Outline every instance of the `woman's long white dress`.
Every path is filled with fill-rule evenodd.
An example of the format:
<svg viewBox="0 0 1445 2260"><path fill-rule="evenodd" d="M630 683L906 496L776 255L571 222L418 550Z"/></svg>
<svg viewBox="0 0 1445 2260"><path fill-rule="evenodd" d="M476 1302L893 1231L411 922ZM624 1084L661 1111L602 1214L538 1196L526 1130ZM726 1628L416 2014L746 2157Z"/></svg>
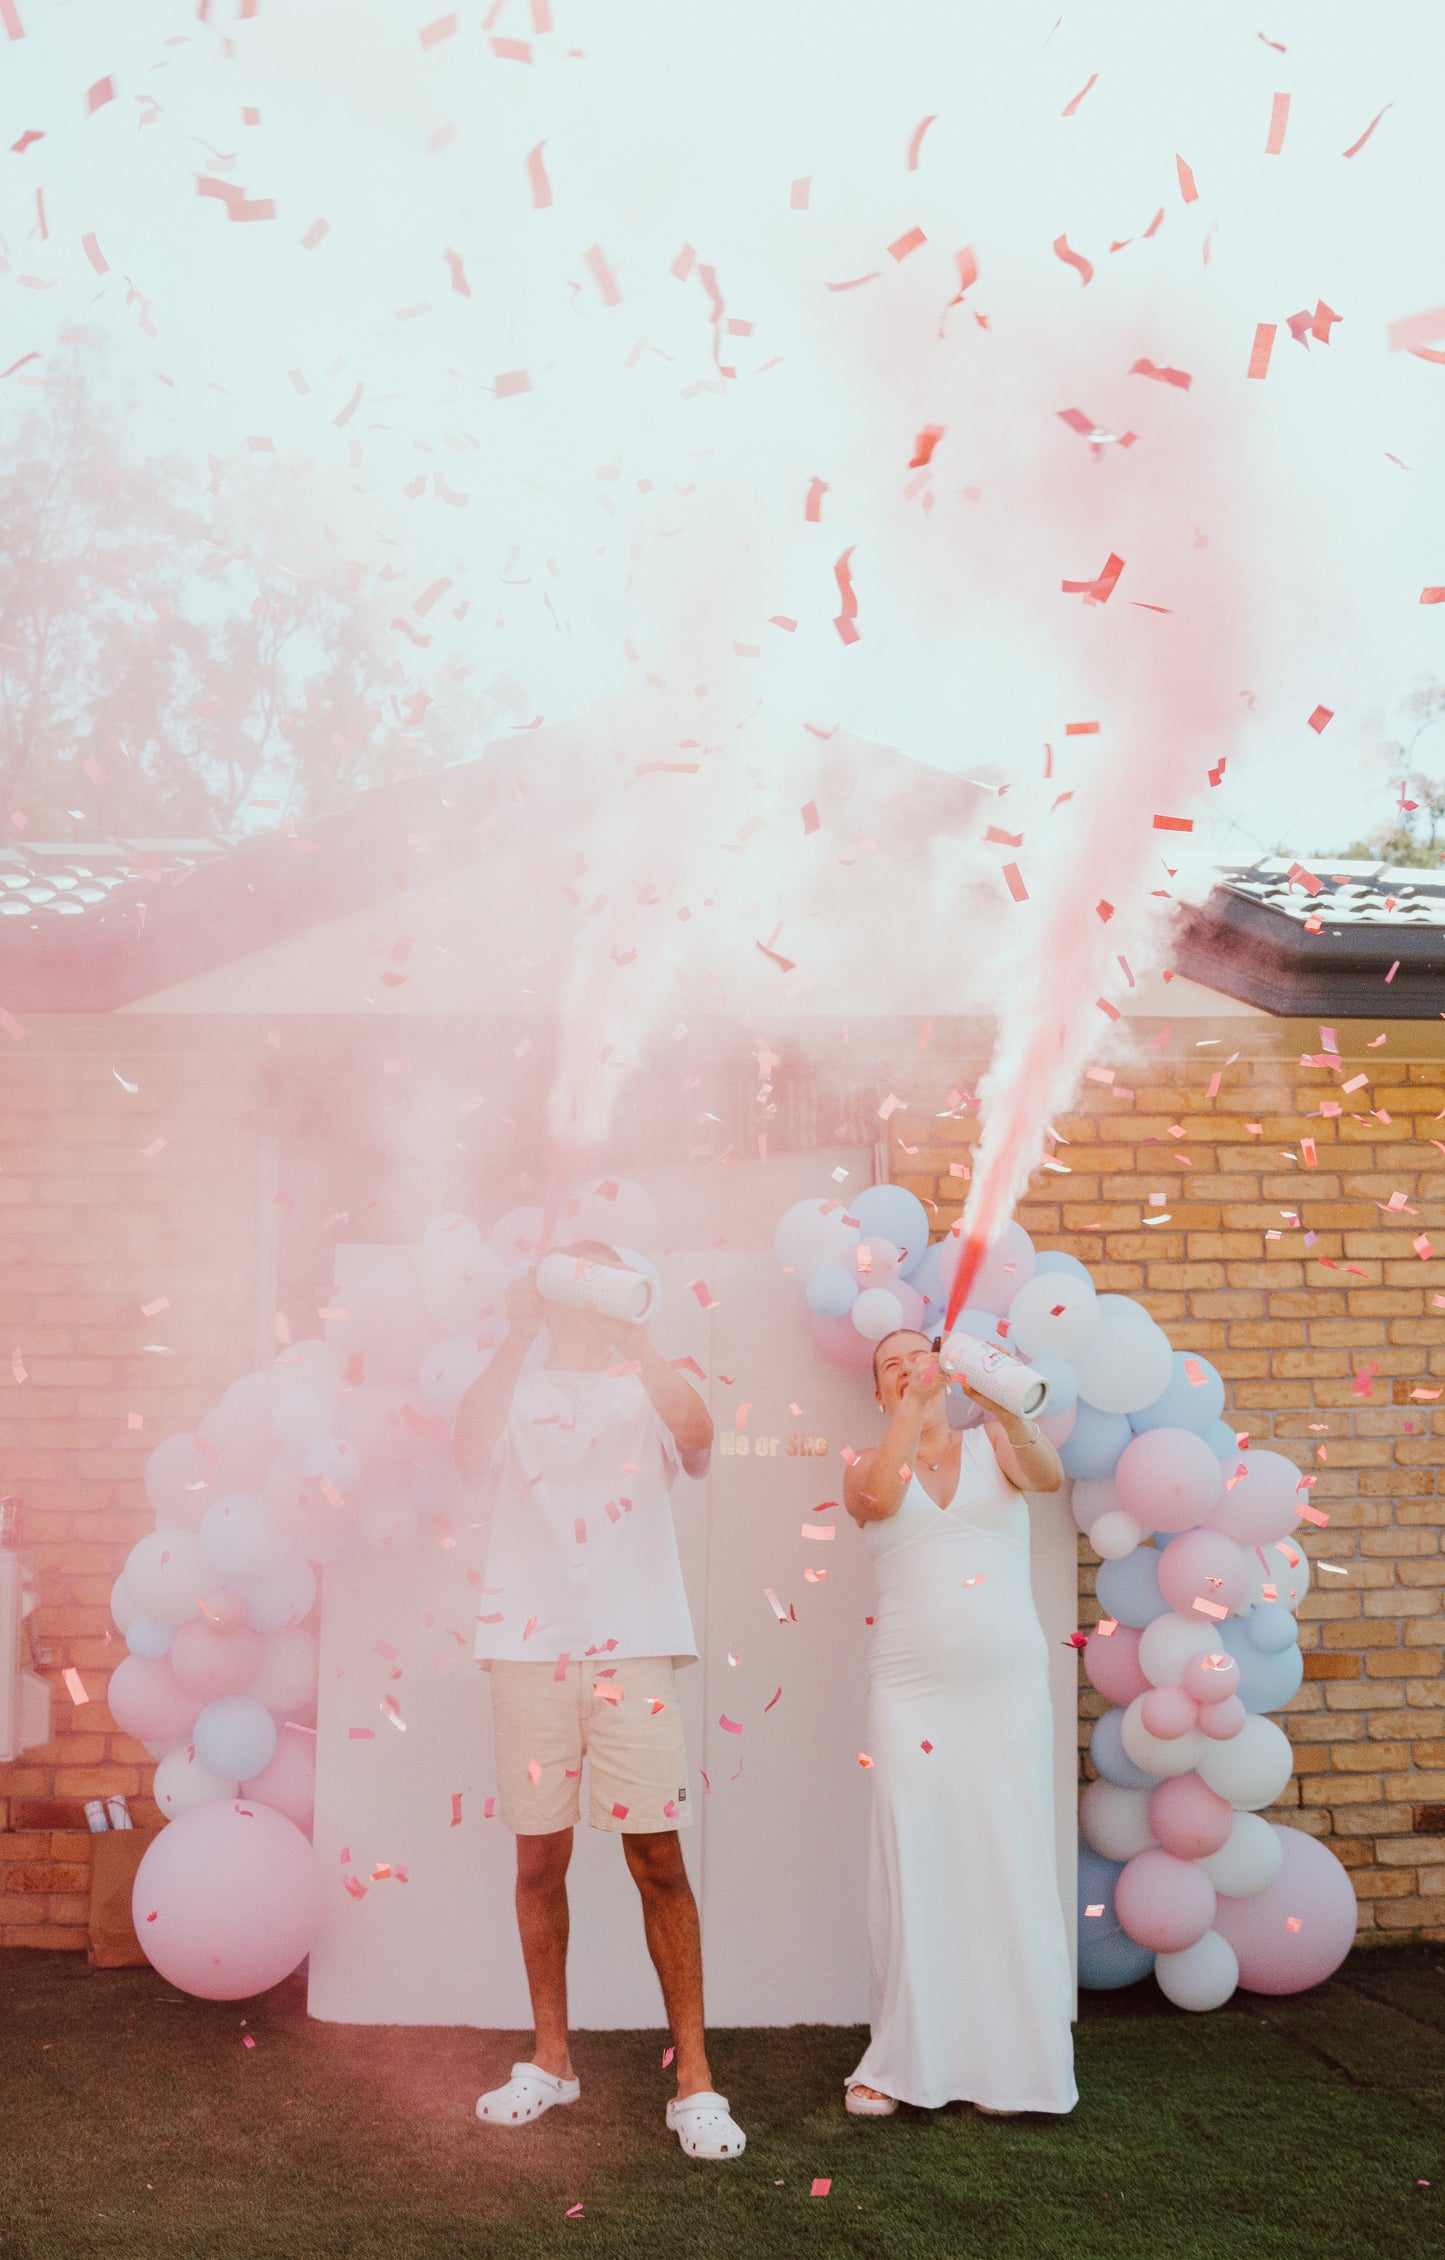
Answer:
<svg viewBox="0 0 1445 2260"><path fill-rule="evenodd" d="M864 1525L879 1584L870 1663L869 1742L873 1802L868 1876L871 2042L851 2080L928 2108L961 2099L1003 2110L1068 2112L1077 2101L1071 2038L1072 1981L1056 1872L1048 1654L1030 1588L1028 1504L1000 1471L986 1431L963 1432L958 1486L950 1506L940 1510L914 1475L895 1516Z"/></svg>

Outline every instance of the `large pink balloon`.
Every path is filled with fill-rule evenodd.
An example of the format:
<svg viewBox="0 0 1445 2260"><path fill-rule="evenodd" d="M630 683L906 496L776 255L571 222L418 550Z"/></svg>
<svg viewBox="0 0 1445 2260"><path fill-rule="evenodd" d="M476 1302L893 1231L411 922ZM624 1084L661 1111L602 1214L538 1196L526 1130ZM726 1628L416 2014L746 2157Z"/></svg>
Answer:
<svg viewBox="0 0 1445 2260"><path fill-rule="evenodd" d="M246 1999L270 1988L295 1969L315 1940L324 1912L322 1878L311 1846L295 1824L267 1805L223 1800L200 1804L172 1821L150 1844L137 1870L132 1901L135 1931L150 1962L172 1984L203 1999Z"/></svg>
<svg viewBox="0 0 1445 2260"><path fill-rule="evenodd" d="M147 1496L160 1521L170 1527L198 1531L203 1516L217 1494L215 1479L216 1460L198 1449L193 1435L175 1434L159 1443L149 1456L144 1469L144 1483Z"/></svg>
<svg viewBox="0 0 1445 2260"><path fill-rule="evenodd" d="M167 1659L178 1685L203 1703L222 1696L243 1692L250 1686L260 1668L263 1654L261 1636L242 1623L237 1629L221 1632L199 1619L178 1627Z"/></svg>
<svg viewBox="0 0 1445 2260"><path fill-rule="evenodd" d="M1222 1466L1209 1444L1201 1437L1183 1429L1157 1428L1140 1433L1125 1448L1112 1475L1120 1505L1148 1530L1183 1532L1206 1520L1217 1505L1223 1480Z"/></svg>
<svg viewBox="0 0 1445 2260"><path fill-rule="evenodd" d="M218 1404L201 1421L197 1433L199 1448L212 1454L211 1471L217 1492L249 1492L261 1482L275 1448L275 1432L270 1418L275 1389L268 1375L253 1373L231 1384Z"/></svg>
<svg viewBox="0 0 1445 2260"><path fill-rule="evenodd" d="M111 1675L105 1700L118 1729L143 1742L173 1742L188 1736L201 1707L201 1698L178 1685L167 1660L154 1661L128 1654Z"/></svg>
<svg viewBox="0 0 1445 2260"><path fill-rule="evenodd" d="M1294 1828L1272 1826L1272 1833L1281 1840L1283 1861L1279 1877L1262 1891L1241 1899L1220 1895L1215 1926L1238 1955L1241 1986L1261 1994L1291 1994L1321 1983L1339 1967L1354 1942L1357 1920L1356 1898L1347 1871L1322 1843Z"/></svg>
<svg viewBox="0 0 1445 2260"><path fill-rule="evenodd" d="M831 1363L851 1370L871 1373L874 1344L864 1338L852 1324L851 1316L830 1317L809 1313L809 1328L814 1343L821 1355Z"/></svg>
<svg viewBox="0 0 1445 2260"><path fill-rule="evenodd" d="M1209 1739L1215 1741L1230 1740L1242 1730L1248 1716L1241 1698L1237 1693L1231 1693L1221 1701L1213 1703L1202 1703L1199 1710L1198 1725L1201 1732Z"/></svg>
<svg viewBox="0 0 1445 2260"><path fill-rule="evenodd" d="M279 1733L274 1756L264 1770L241 1785L243 1797L248 1801L256 1801L273 1808L309 1835L313 1822L316 1763L316 1735L289 1724Z"/></svg>
<svg viewBox="0 0 1445 2260"><path fill-rule="evenodd" d="M1218 1895L1203 1868L1158 1848L1136 1854L1125 1866L1115 1885L1115 1908L1123 1929L1141 1945L1158 1952L1177 1952L1195 1943L1214 1923Z"/></svg>
<svg viewBox="0 0 1445 2260"><path fill-rule="evenodd" d="M1234 1541L1213 1530L1191 1529L1171 1539L1160 1555L1158 1570L1160 1591L1179 1615L1203 1623L1221 1621L1195 1605L1200 1601L1231 1611L1243 1597L1249 1582L1250 1560Z"/></svg>
<svg viewBox="0 0 1445 2260"><path fill-rule="evenodd" d="M1209 1518L1210 1526L1246 1546L1265 1545L1288 1535L1298 1519L1299 1473L1293 1462L1278 1453L1262 1449L1252 1449L1227 1462L1221 1471L1226 1484Z"/></svg>
<svg viewBox="0 0 1445 2260"><path fill-rule="evenodd" d="M1181 1860L1204 1858L1222 1848L1229 1837L1235 1816L1234 1809L1196 1774L1192 1772L1165 1779L1151 1795L1148 1811L1149 1824L1161 1847Z"/></svg>
<svg viewBox="0 0 1445 2260"><path fill-rule="evenodd" d="M1112 1704L1125 1707L1149 1689L1149 1683L1139 1664L1139 1646L1141 1634L1138 1629L1119 1624L1111 1635L1103 1635L1094 1630L1087 1636L1083 1653L1085 1672L1092 1686Z"/></svg>
<svg viewBox="0 0 1445 2260"><path fill-rule="evenodd" d="M1224 1650L1193 1654L1185 1664L1180 1684L1195 1701L1205 1706L1224 1702L1238 1691L1241 1676L1237 1660Z"/></svg>
<svg viewBox="0 0 1445 2260"><path fill-rule="evenodd" d="M1148 1686L1143 1694L1139 1716L1146 1731L1161 1741L1175 1740L1192 1730L1198 1724L1199 1706L1180 1686L1166 1685L1157 1687Z"/></svg>

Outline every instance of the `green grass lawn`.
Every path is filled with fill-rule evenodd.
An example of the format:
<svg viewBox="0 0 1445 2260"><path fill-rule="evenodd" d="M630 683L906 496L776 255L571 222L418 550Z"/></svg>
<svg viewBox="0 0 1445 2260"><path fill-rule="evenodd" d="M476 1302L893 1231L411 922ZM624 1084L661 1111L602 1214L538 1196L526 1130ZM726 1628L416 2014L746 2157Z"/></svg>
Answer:
<svg viewBox="0 0 1445 2260"><path fill-rule="evenodd" d="M575 2046L583 2101L514 2136L478 2127L472 2104L525 2049L528 2036L458 2029L348 2028L308 2022L299 1980L252 2004L200 2004L145 1970L91 1972L78 1956L14 1951L0 1957L0 2260L478 2260L531 2260L567 2251L619 2260L768 2260L796 2255L1001 2260L1406 2260L1445 2249L1445 1949L1422 1946L1357 1954L1328 1986L1283 2003L1246 1995L1206 2018L1170 2011L1151 1982L1114 1996L1086 1996L1077 2036L1080 2106L1068 2120L990 2121L964 2109L861 2123L843 2115L840 2083L859 2053L860 2033L828 2027L715 2034L713 2070L750 2136L744 2159L720 2166L687 2161L663 2129L662 2033L582 2035Z"/></svg>

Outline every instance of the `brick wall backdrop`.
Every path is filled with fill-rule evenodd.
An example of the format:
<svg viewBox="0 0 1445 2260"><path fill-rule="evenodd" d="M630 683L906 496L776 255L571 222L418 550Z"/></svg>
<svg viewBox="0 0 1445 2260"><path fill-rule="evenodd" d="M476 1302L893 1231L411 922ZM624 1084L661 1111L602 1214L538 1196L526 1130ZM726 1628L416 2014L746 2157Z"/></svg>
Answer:
<svg viewBox="0 0 1445 2260"><path fill-rule="evenodd" d="M1206 1353L1227 1381L1226 1418L1318 1478L1310 1497L1331 1518L1327 1531L1301 1526L1295 1542L1347 1574L1316 1571L1299 1619L1305 1681L1281 1718L1295 1747L1295 1777L1269 1816L1324 1838L1353 1874L1362 1933L1445 1939L1445 1563L1437 1472L1445 1436L1445 1389L1445 1149L1434 1146L1445 1101L1445 1060L1435 1031L1394 1022L1379 1050L1366 1049L1378 1025L1340 1024L1340 1071L1298 1064L1321 1043L1316 1023L1186 1023L1161 1051L1118 1069L1115 1086L1086 1081L1076 1111L1056 1122L1066 1175L1038 1171L1017 1216L1036 1241L1088 1261L1098 1288L1136 1296L1182 1348ZM903 1138L929 1142L896 1162L898 1179L937 1203L941 1224L959 1214L975 1121L934 1122L922 1133L913 1109ZM1081 1626L1097 1622L1093 1554L1081 1537ZM1081 1750L1104 1703L1081 1677ZM980 1063L958 1060L957 1079L974 1091ZM1340 1098L1339 1086L1365 1071L1369 1083ZM1192 1037L1219 1027L1222 1039L1197 1050ZM1235 1043L1248 1043L1251 1056L1224 1064ZM1314 1139L1315 1166L1302 1159L1304 1137Z"/></svg>
<svg viewBox="0 0 1445 2260"><path fill-rule="evenodd" d="M1347 1573L1320 1574L1300 1616L1307 1678L1286 1715L1298 1771L1274 1816L1327 1838L1355 1876L1363 1932L1445 1938L1445 1566L1435 1468L1445 1403L1411 1393L1445 1388L1445 1154L1431 1143L1445 1099L1445 1044L1432 1028L1396 1023L1373 1053L1371 1024L1340 1025L1341 1071L1298 1065L1321 1041L1314 1023L1189 1022L1153 1050L1149 1024L1137 1031L1142 1059L1084 1087L1055 1156L1070 1174L1039 1171L1018 1214L1038 1241L1086 1259L1100 1287L1138 1295L1181 1347L1204 1351L1226 1377L1233 1425L1312 1471L1329 1530L1302 1532L1304 1549ZM56 1740L0 1772L0 1944L83 1945L89 1839L69 1826L83 1797L124 1790L145 1818L149 1761L108 1719L103 1688L124 1647L109 1625L108 1593L131 1545L151 1524L139 1473L153 1443L193 1422L254 1359L263 1095L275 1055L264 1028L242 1021L79 1019L35 1021L0 1062L0 1490L25 1494L27 1548L41 1570L37 1635L55 1694ZM910 1105L890 1120L893 1174L937 1205L940 1229L960 1210L977 1122L935 1120L953 1082L975 1091L984 1061L938 1024L921 1058L917 1023L896 1030L896 1062L828 1069L853 1090L907 1093ZM406 1238L423 1222L385 1203L366 1236ZM833 1135L832 1097L799 1105L798 1133ZM1081 1539L1081 1623L1095 1622L1092 1557ZM74 1707L60 1675L79 1669L91 1700ZM1439 1234L1442 1260L1414 1252L1419 1234ZM350 1164L359 1203L371 1175L361 1154ZM294 1024L284 1032L288 1059L309 1042ZM16 1380L3 1351L18 1344L27 1379ZM643 1151L612 1157L646 1178ZM1081 1736L1100 1704L1085 1687ZM1364 1070L1371 1081L1342 1097L1337 1087ZM163 1296L171 1307L146 1319L140 1307Z"/></svg>
<svg viewBox="0 0 1445 2260"><path fill-rule="evenodd" d="M142 1747L116 1730L104 1703L109 1673L126 1651L109 1618L109 1592L131 1546L152 1524L140 1474L153 1444L194 1422L228 1383L252 1364L256 1284L258 1075L265 1035L236 1024L74 1018L31 1021L0 1065L0 1491L24 1495L24 1550L39 1569L40 1608L30 1622L52 1692L53 1742L0 1769L0 1945L85 1946L90 1837L75 1825L82 1799L124 1792L139 1820L157 1816L145 1795L152 1767ZM90 1700L74 1704L61 1674L68 1665L79 1673ZM164 1298L170 1307L146 1317L141 1306Z"/></svg>

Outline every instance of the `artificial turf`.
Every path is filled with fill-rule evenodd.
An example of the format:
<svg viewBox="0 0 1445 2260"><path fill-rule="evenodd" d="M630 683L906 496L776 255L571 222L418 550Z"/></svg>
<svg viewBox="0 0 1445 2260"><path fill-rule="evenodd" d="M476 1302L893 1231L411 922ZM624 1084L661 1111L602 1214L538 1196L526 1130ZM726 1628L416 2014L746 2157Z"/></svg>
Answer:
<svg viewBox="0 0 1445 2260"><path fill-rule="evenodd" d="M473 2100L527 2050L529 2036L451 2028L343 2027L309 2022L299 1979L252 2003L210 2004L181 1996L149 1970L92 1971L75 1955L13 1951L0 1957L0 2257L30 2260L530 2260L570 2251L618 2260L793 2260L875 2260L1275 2260L1406 2260L1445 2249L1445 1947L1358 1952L1324 1988L1283 2002L1245 1994L1203 2018L1169 2010L1151 1981L1110 1996L1085 1995L1076 2039L1081 2104L1069 2119L986 2120L966 2108L854 2122L841 2109L841 2085L863 2036L834 2027L715 2033L713 2073L749 2133L744 2159L719 2166L687 2161L663 2129L662 2033L581 2034L574 2045L583 2101L516 2135L478 2127Z"/></svg>

